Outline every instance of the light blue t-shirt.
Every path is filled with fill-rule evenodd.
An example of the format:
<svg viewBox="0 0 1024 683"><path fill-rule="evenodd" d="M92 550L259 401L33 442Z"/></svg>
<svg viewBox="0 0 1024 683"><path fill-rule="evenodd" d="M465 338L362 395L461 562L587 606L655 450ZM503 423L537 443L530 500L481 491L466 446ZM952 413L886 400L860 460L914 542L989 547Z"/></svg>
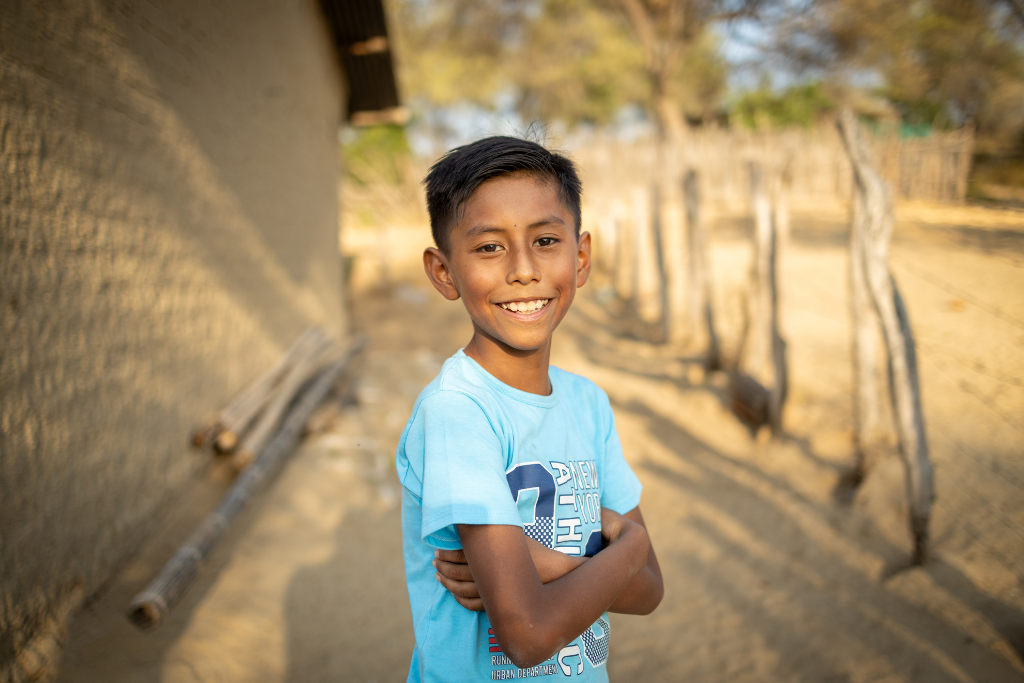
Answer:
<svg viewBox="0 0 1024 683"><path fill-rule="evenodd" d="M601 506L624 514L640 504L641 484L624 459L607 395L589 380L553 367L548 371L553 393L545 397L517 390L496 379L460 350L445 362L438 376L421 392L397 447L396 468L402 484L402 515L404 560L416 640L408 680L413 682L502 680L537 676L572 677L584 681L607 681L606 663L610 631L607 614L549 660L531 669L519 669L502 654L485 612L467 611L434 577L434 548L461 549L455 524L492 524L520 526L528 536L567 554L591 556L601 549Z"/></svg>

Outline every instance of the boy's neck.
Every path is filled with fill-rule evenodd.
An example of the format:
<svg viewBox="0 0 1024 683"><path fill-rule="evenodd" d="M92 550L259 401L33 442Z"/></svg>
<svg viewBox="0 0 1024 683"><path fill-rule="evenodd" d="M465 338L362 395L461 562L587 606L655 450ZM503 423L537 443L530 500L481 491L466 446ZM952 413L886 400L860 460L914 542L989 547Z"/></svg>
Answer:
<svg viewBox="0 0 1024 683"><path fill-rule="evenodd" d="M475 361L489 373L502 382L518 390L547 397L552 391L548 372L549 368L551 341L550 336L540 348L525 351L513 348L497 340L492 338L474 325L475 330L473 337L464 349L464 353Z"/></svg>

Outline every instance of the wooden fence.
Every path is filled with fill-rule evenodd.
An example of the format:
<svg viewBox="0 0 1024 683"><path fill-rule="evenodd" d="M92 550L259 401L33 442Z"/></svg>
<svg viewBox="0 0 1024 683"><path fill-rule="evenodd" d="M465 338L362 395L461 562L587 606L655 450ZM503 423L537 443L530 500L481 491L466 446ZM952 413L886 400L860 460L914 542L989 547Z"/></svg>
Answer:
<svg viewBox="0 0 1024 683"><path fill-rule="evenodd" d="M767 165L787 164L791 178L791 200L794 207L849 202L852 191L852 169L837 132L830 126L804 131L799 130L769 133L728 130L694 131L682 147L676 149L658 148L653 140L626 142L598 138L590 140L573 152L585 175L584 182L588 196L603 199L628 194L633 186L649 186L657 177L681 178L686 169L694 168L701 174L705 201L727 211L749 212L749 163L756 160ZM897 198L957 203L964 201L974 142L973 128L918 138L900 138L895 135L873 135L868 138L876 164Z"/></svg>

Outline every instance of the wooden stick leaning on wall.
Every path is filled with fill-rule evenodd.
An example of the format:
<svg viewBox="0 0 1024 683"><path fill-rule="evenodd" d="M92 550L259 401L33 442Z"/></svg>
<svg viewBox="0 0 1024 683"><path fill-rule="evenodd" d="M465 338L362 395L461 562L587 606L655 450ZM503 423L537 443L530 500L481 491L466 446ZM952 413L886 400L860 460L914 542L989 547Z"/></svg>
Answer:
<svg viewBox="0 0 1024 683"><path fill-rule="evenodd" d="M860 200L864 218L853 226L860 234L853 246L861 250L863 259L861 264L873 306L881 325L888 354L890 393L901 455L906 470L906 485L910 509L910 525L914 546L912 562L917 566L927 559L928 533L931 508L934 497L933 472L925 433L915 344L905 304L888 266L888 246L894 223L891 191L874 168L869 150L862 136L854 113L847 108L840 115L838 123L860 192L854 198Z"/></svg>
<svg viewBox="0 0 1024 683"><path fill-rule="evenodd" d="M303 353L296 358L279 384L274 390L266 406L231 458L231 465L240 472L252 463L280 422L296 393L307 379L311 370L330 345L330 340L325 337L320 337L304 347Z"/></svg>
<svg viewBox="0 0 1024 683"><path fill-rule="evenodd" d="M292 367L308 354L311 347L324 342L327 338L325 332L320 327L312 327L300 336L273 368L253 383L247 392L246 400L239 405L232 411L226 411L222 421L223 429L215 441L215 449L222 453L230 453L234 451L243 435L266 404L288 371Z"/></svg>
<svg viewBox="0 0 1024 683"><path fill-rule="evenodd" d="M293 344L289 349L272 367L257 378L231 400L229 404L203 426L193 433L192 442L194 446L200 447L211 441L217 443L217 449L224 453L234 448L233 438L237 444L237 437L262 405L266 397L285 371L294 360L296 353L315 336L324 334L318 327L309 327Z"/></svg>
<svg viewBox="0 0 1024 683"><path fill-rule="evenodd" d="M295 447L310 416L328 394L350 362L363 346L359 343L352 346L317 375L288 414L280 429L261 452L253 465L239 476L225 495L217 509L210 513L147 587L130 602L128 617L138 628L147 629L157 627L180 600L197 577L205 561L232 521L258 490L264 485Z"/></svg>

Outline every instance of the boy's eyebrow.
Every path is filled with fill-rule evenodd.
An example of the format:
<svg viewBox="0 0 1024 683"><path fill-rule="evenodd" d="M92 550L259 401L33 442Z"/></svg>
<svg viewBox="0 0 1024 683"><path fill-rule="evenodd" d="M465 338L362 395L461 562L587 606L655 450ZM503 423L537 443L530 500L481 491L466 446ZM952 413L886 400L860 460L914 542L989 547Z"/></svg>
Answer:
<svg viewBox="0 0 1024 683"><path fill-rule="evenodd" d="M477 225L470 229L466 234L467 238L473 237L477 235L498 232L503 233L507 230L501 227L485 225ZM527 226L527 230L555 223L565 226L565 221L557 215L552 214L533 223Z"/></svg>
<svg viewBox="0 0 1024 683"><path fill-rule="evenodd" d="M506 232L504 228L494 226L482 225L477 225L470 229L466 234L467 238L482 234L501 232L501 233Z"/></svg>

